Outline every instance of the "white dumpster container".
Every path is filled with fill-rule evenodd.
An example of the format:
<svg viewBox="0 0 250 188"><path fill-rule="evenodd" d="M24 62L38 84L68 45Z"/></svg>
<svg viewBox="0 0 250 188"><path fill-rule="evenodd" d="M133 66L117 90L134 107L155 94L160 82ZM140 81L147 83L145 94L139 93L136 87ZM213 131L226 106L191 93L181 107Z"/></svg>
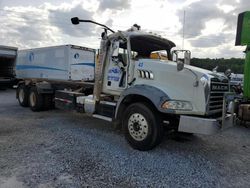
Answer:
<svg viewBox="0 0 250 188"><path fill-rule="evenodd" d="M94 80L95 56L95 50L93 49L78 46L70 45L64 45L60 46L56 46L23 50L18 51L16 62L16 72L17 78L23 79L26 78L51 79L59 80L86 81L90 81Z"/></svg>

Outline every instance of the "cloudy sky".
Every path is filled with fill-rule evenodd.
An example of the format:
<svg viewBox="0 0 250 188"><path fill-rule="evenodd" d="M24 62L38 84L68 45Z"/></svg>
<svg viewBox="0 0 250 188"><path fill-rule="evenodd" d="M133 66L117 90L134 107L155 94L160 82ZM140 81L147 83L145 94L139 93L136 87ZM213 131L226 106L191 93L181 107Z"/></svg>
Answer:
<svg viewBox="0 0 250 188"><path fill-rule="evenodd" d="M182 48L183 22L184 12L185 10L184 41L184 48L191 50L193 57L209 58L220 58L243 57L243 53L244 47L234 47L237 21L237 17L239 13L250 9L250 0L177 0L173 1L167 0L69 0L55 0L51 1L41 0L0 0L0 21L1 25L0 30L0 45L16 46L20 49L66 44L74 44L98 49L100 37L101 28L86 23L75 26L71 24L70 18L77 16L83 19L91 19L106 24L114 30L125 30L135 23L142 26L142 30L149 31L156 33L171 40L176 43L178 49Z"/></svg>

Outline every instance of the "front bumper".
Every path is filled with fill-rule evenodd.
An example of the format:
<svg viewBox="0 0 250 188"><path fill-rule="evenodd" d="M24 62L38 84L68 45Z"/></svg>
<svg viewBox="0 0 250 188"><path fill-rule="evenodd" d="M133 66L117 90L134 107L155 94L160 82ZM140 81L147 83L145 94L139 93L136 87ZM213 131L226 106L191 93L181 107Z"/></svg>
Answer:
<svg viewBox="0 0 250 188"><path fill-rule="evenodd" d="M180 120L179 124L178 131L183 132L201 134L210 135L215 134L221 131L233 126L234 122L234 119L235 115L233 114L228 114L226 118L224 120L220 119L212 119L189 116L185 116L185 115L180 116Z"/></svg>
<svg viewBox="0 0 250 188"><path fill-rule="evenodd" d="M183 132L191 133L204 134L209 135L214 134L233 126L235 121L234 104L234 98L235 98L234 94L230 93L226 93L224 97L223 104L223 106L222 117L218 119L213 119L198 117L182 115L180 116L180 120L179 124L178 131ZM230 101L231 102L231 107L229 110L227 107Z"/></svg>

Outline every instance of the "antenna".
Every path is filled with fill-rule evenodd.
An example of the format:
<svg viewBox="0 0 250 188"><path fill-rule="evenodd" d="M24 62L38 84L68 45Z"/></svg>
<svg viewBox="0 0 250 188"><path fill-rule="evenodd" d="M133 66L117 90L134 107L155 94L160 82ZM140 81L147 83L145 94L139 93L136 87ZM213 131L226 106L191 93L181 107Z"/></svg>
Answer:
<svg viewBox="0 0 250 188"><path fill-rule="evenodd" d="M185 11L184 9L183 16L183 30L182 43L182 49L184 49L184 45L185 33Z"/></svg>

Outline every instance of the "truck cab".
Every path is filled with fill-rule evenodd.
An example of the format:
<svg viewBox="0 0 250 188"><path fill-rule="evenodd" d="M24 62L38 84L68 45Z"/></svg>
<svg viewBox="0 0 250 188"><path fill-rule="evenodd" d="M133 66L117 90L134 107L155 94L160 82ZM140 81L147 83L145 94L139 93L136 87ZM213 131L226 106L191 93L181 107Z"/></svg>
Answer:
<svg viewBox="0 0 250 188"><path fill-rule="evenodd" d="M156 65L156 62L162 62L155 60L154 64L151 65L153 62L150 56L152 52L161 51L165 51L165 52L170 60L171 56L170 49L176 45L174 43L168 40L159 38L153 35L136 31L132 31L128 32L119 32L110 36L111 45L109 47L104 71L103 92L116 95L114 94L120 95L122 91L132 85L136 84L142 77L149 80L147 81L154 80L149 78L153 76L150 70L143 73L143 68L152 66ZM141 74L138 78L138 73Z"/></svg>

